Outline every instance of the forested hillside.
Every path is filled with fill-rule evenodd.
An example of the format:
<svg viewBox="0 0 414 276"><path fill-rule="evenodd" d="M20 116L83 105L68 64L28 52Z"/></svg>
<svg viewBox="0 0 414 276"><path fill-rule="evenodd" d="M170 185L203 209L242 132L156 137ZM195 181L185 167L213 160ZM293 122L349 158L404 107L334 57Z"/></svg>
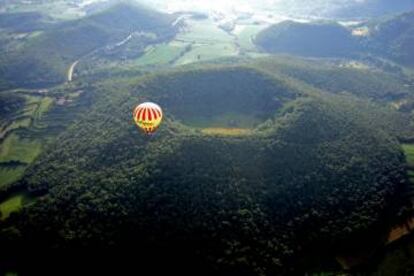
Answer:
<svg viewBox="0 0 414 276"><path fill-rule="evenodd" d="M414 12L408 12L401 15L395 15L386 19L380 19L370 20L361 23L355 27L345 27L336 23L325 22L305 23L286 21L270 26L259 33L254 41L263 51L271 53L280 53L310 57L320 57L351 58L364 60L364 58L376 56L388 59L403 65L412 67L414 64L414 60L412 48L414 44Z"/></svg>
<svg viewBox="0 0 414 276"><path fill-rule="evenodd" d="M389 111L350 96L336 96L285 78L277 72L266 73L250 66L211 66L178 70L144 77L114 79L98 82L90 92L95 98L94 103L84 115L67 129L33 164L19 184L43 196L20 212L0 222L1 260L15 260L31 271L49 271L43 266L39 267L38 258L29 248L52 250L51 258L65 269L73 269L85 257L79 253L98 248L113 256L112 265L121 256L130 257L119 252L134 252L134 269L151 268L154 273L165 269L196 274L278 274L295 273L297 257L306 251L340 253L345 249L364 247L372 234L367 230L374 229L378 235L387 230L390 217L400 208L402 191L406 188L404 158L398 143L380 115ZM248 134L232 136L203 134L200 130L206 126L204 122L188 122L185 118L215 114L222 119L228 111L242 122L246 115L257 119ZM157 134L151 138L141 135L132 122L131 111L136 104L145 100L151 100L162 103L168 116ZM59 260L59 249L74 250L71 265ZM100 263L101 269L109 263ZM124 268L129 263L120 262Z"/></svg>
<svg viewBox="0 0 414 276"><path fill-rule="evenodd" d="M331 14L331 16L349 18L368 18L374 16L383 16L396 14L408 11L414 9L414 2L411 0L400 0L396 2L392 2L387 0L367 0L365 1L355 1L347 7L338 9ZM350 1L343 1L346 2L352 2Z"/></svg>
<svg viewBox="0 0 414 276"><path fill-rule="evenodd" d="M377 24L372 27L372 32L369 39L371 48L376 52L403 64L410 66L414 66L414 55L413 51L414 39L414 11L412 11Z"/></svg>
<svg viewBox="0 0 414 276"><path fill-rule="evenodd" d="M257 59L252 63L269 72L277 72L289 77L299 80L318 88L327 91L337 94L340 93L349 93L361 98L366 98L384 102L400 99L409 96L411 93L410 87L406 85L410 83L410 79L403 75L398 75L390 74L374 68L358 68L346 66L346 61L342 62L334 62L310 59L303 59L287 56L276 56L278 57Z"/></svg>
<svg viewBox="0 0 414 276"><path fill-rule="evenodd" d="M67 71L70 65L77 60L100 50L110 51L130 35L136 33L135 44L136 54L141 53L147 44L170 39L175 36L176 30L171 24L175 17L154 11L138 6L122 2L103 11L78 20L66 21L48 26L46 30L30 39L21 46L10 49L7 54L0 58L0 65L1 79L11 86L19 85L21 86L57 84L65 80ZM21 19L28 24L36 18L35 14L31 17L26 16ZM148 32L147 37L141 34ZM6 18L2 21L7 24ZM27 26L22 24L21 28ZM15 28L19 26L13 24ZM13 20L12 16L9 20Z"/></svg>
<svg viewBox="0 0 414 276"><path fill-rule="evenodd" d="M256 44L266 51L272 53L286 53L294 55L320 57L335 57L339 56L346 57L352 57L359 49L358 41L353 37L348 29L334 22L306 23L302 23L290 21L285 21L278 24L270 26L258 34L255 40Z"/></svg>
<svg viewBox="0 0 414 276"><path fill-rule="evenodd" d="M45 29L49 26L48 23L50 23L51 19L39 13L33 12L24 12L20 13L1 14L0 19L0 28L5 29L9 31L20 32L22 33L27 32L31 32Z"/></svg>

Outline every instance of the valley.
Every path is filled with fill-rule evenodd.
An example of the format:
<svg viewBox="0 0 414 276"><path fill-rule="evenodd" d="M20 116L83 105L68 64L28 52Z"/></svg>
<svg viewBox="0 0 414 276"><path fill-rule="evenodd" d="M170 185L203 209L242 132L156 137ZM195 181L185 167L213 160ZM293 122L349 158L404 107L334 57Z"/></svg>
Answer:
<svg viewBox="0 0 414 276"><path fill-rule="evenodd" d="M264 4L253 13L247 2L236 7L214 1L204 10L196 10L190 2L152 3L145 6L129 1L116 2L46 1L39 3L0 3L0 36L0 106L0 270L24 275L42 272L56 274L52 267L45 269L40 259L47 259L70 271L89 261L87 265L104 269L112 264L125 264L128 250L134 250L139 272L148 269L161 273L165 268L191 275L395 275L407 273L412 265L412 231L414 170L414 73L412 50L413 10L383 17L371 17L391 9L381 6L374 10L370 3L356 3L367 9L363 16L348 16L353 7L338 0L327 10L309 11L290 0L283 4L286 9L303 13L283 13ZM165 117L156 134L148 138L134 126L131 112L137 104L151 100L162 107ZM45 255L35 255L34 249L45 250ZM405 9L405 2L395 6L395 10ZM99 265L87 255L96 254ZM113 256L113 262L102 262L109 256Z"/></svg>

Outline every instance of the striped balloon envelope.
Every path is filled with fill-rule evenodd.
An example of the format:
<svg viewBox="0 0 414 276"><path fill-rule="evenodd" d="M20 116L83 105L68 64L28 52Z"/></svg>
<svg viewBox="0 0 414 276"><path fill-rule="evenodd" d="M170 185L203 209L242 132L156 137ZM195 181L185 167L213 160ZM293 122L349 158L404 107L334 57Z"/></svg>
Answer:
<svg viewBox="0 0 414 276"><path fill-rule="evenodd" d="M133 114L134 120L138 127L142 129L146 134L150 134L154 133L162 122L163 114L162 110L159 105L151 102L145 102L138 105L134 110Z"/></svg>

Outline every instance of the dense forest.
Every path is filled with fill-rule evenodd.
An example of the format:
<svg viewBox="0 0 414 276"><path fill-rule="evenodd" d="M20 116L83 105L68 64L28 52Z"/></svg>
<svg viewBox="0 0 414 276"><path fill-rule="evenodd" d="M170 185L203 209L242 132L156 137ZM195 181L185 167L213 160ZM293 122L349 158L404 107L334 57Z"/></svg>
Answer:
<svg viewBox="0 0 414 276"><path fill-rule="evenodd" d="M341 253L371 245L371 241L387 231L391 217L400 209L407 182L402 152L385 116L391 110L348 95L336 95L288 78L273 70L263 71L264 66L249 65L235 66L204 66L175 70L149 76L113 79L94 83L89 92L94 98L92 106L62 133L41 155L17 185L26 186L33 194L44 195L18 214L12 214L7 221L0 221L2 250L1 259L33 271L48 271L38 261L47 256L62 265L61 269L77 269L76 264L95 265L87 252L117 264L122 268L136 266L156 272L164 270L197 274L282 274L298 272L298 256L308 251ZM230 112L238 113L243 111L259 119L260 123L253 126L250 133L236 136L206 135L185 121L188 116L208 116ZM169 115L155 137L144 137L134 126L130 113L135 104L145 100L161 102ZM29 249L46 250L50 255L37 256ZM128 263L131 257L125 250L134 252L134 262ZM371 236L369 229L374 229L378 236ZM68 264L62 256L75 261ZM216 102L223 98L223 105Z"/></svg>

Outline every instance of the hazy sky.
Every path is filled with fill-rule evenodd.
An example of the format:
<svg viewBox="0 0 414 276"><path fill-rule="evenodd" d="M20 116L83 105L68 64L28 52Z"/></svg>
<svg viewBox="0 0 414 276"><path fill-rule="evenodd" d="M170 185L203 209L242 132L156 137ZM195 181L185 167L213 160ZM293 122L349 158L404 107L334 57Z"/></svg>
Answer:
<svg viewBox="0 0 414 276"><path fill-rule="evenodd" d="M189 11L218 12L228 14L241 13L239 12L260 13L264 14L269 13L280 16L286 15L290 17L322 17L339 16L345 12L348 16L369 15L382 15L388 12L401 12L414 7L414 0L396 0L395 2L391 0L134 0L140 3L158 10L171 13L181 11ZM106 1L116 2L119 0L84 0L85 2Z"/></svg>
<svg viewBox="0 0 414 276"><path fill-rule="evenodd" d="M373 4L392 0L197 0L137 0L140 2L152 7L166 12L189 11L219 12L224 13L253 12L271 12L274 14L296 16L294 15L301 16L305 15L310 16L322 16L337 12L338 10L354 6L364 6L363 4L368 2ZM400 1L411 1L409 0L397 0Z"/></svg>
<svg viewBox="0 0 414 276"><path fill-rule="evenodd" d="M376 1L374 0L253 0L200 0L196 1L192 0L138 0L149 5L167 8L171 10L213 10L245 10L271 8L291 8L300 6L305 7L312 7L327 8L330 6L345 6L368 1Z"/></svg>

